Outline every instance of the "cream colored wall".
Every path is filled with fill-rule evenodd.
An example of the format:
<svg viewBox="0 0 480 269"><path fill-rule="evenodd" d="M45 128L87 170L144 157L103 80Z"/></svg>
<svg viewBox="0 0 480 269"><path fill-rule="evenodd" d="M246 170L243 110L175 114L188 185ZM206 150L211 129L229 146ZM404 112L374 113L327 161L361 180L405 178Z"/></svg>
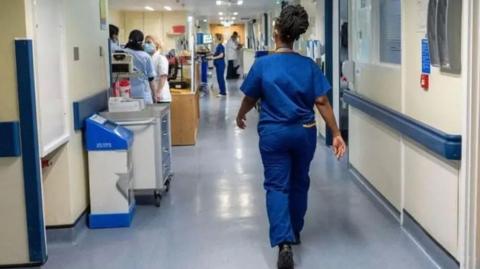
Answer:
<svg viewBox="0 0 480 269"><path fill-rule="evenodd" d="M407 79L405 83L406 113L427 124L449 133L461 134L462 90L462 80L460 76L441 73L438 68L432 68L432 73L430 77L430 90L426 91L422 90L419 82L421 71L421 51L420 49L421 39L425 37L425 32L418 32L418 14L416 9L417 5L414 1L405 1L406 19L406 25L405 45L404 51L408 56L405 60L405 64L408 68L404 69Z"/></svg>
<svg viewBox="0 0 480 269"><path fill-rule="evenodd" d="M401 211L402 205L402 198L401 155L401 138L399 134L363 113L350 107L349 116L349 141L350 163L385 197L391 202L394 207ZM402 92L401 81L401 71L399 66L380 64L374 64L356 63L355 81L352 89L369 98L374 101L401 112L401 96Z"/></svg>
<svg viewBox="0 0 480 269"><path fill-rule="evenodd" d="M182 11L166 12L146 12L128 11L110 10L110 14L109 18L110 22L116 25L120 28L120 43L126 44L130 31L137 29L143 31L145 35L152 35L159 39L160 39L164 52L175 48L175 44L176 38L169 35L172 31L172 26L177 25L186 25L187 19L187 13Z"/></svg>
<svg viewBox="0 0 480 269"><path fill-rule="evenodd" d="M448 162L426 151L413 142L405 141L405 167L404 171L405 175L405 203L404 207L422 226L431 235L446 249L454 256L458 258L458 199L459 163L453 162Z"/></svg>
<svg viewBox="0 0 480 269"><path fill-rule="evenodd" d="M441 244L455 257L459 256L458 250L459 182L459 164L440 159L420 148L415 143L405 143L405 209ZM404 22L405 28L404 40L405 44L403 52L409 56L404 59L405 63L403 71L405 76L403 83L404 87L405 109L404 113L417 119L429 125L449 133L456 134L462 134L462 105L463 91L462 80L459 76L455 76L440 72L437 68L432 68L432 73L430 77L430 89L426 92L419 87L419 77L421 73L421 39L425 36L425 32L418 32L418 15L417 4L413 2L403 1L405 16Z"/></svg>
<svg viewBox="0 0 480 269"><path fill-rule="evenodd" d="M95 94L108 88L108 42L108 29L104 30L100 29L99 5L97 0L70 1L64 0L65 6L67 57L67 73L69 104ZM81 214L88 206L88 183L86 159L86 154L83 149L81 132L73 132L73 122L69 122L73 134L68 144L48 157L52 160L52 167L44 170L45 200L46 222L47 226L69 225L74 223ZM79 47L81 58L77 61L73 61L73 47ZM73 120L72 110L70 108L68 118ZM104 55L99 55L102 49Z"/></svg>
<svg viewBox="0 0 480 269"><path fill-rule="evenodd" d="M350 110L350 162L358 170L398 209L404 209L410 213L443 247L455 257L459 258L458 233L460 164L442 159L410 140L399 136L399 134L355 109ZM463 89L461 77L440 73L437 68L432 69L429 92L422 90L419 85L421 70L421 39L425 34L418 31L418 18L417 1L402 1L402 66L356 63L356 73L353 89L375 101L448 133L462 134L462 103Z"/></svg>
<svg viewBox="0 0 480 269"><path fill-rule="evenodd" d="M402 207L401 202L401 136L393 130L365 114L351 107L349 111L349 149L350 147L349 160L351 165L363 175L395 208L400 211Z"/></svg>
<svg viewBox="0 0 480 269"><path fill-rule="evenodd" d="M27 263L29 259L24 189L22 158L0 158L0 261L0 265ZM0 12L0 51L2 58L0 62L0 72L1 90L2 98L0 98L0 121L19 121L17 90L14 39L27 37L27 31L25 11L26 6L24 1L14 0L3 0Z"/></svg>
<svg viewBox="0 0 480 269"><path fill-rule="evenodd" d="M127 37L125 31L125 20L124 22L125 16L123 12L124 11L114 10L109 10L109 15L108 19L110 24L117 25L115 26L119 27L119 39L122 43L123 42L125 41Z"/></svg>

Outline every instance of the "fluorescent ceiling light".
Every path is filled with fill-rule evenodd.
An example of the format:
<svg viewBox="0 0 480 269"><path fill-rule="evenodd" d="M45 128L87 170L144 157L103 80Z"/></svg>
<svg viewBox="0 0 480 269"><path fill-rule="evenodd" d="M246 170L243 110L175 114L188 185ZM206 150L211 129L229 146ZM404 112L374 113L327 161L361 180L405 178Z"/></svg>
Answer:
<svg viewBox="0 0 480 269"><path fill-rule="evenodd" d="M243 0L238 0L237 3L239 5L243 5Z"/></svg>
<svg viewBox="0 0 480 269"><path fill-rule="evenodd" d="M156 10L155 9L149 6L145 6L145 8L144 6L145 10L152 11Z"/></svg>
<svg viewBox="0 0 480 269"><path fill-rule="evenodd" d="M234 12L233 15L236 16L238 15L238 12Z"/></svg>
<svg viewBox="0 0 480 269"><path fill-rule="evenodd" d="M208 22L208 20L206 19L204 19L203 22Z"/></svg>
<svg viewBox="0 0 480 269"><path fill-rule="evenodd" d="M216 1L216 5L218 5L218 6L222 4L222 1Z"/></svg>
<svg viewBox="0 0 480 269"><path fill-rule="evenodd" d="M171 11L173 9L169 6L164 6L164 9L168 11Z"/></svg>
<svg viewBox="0 0 480 269"><path fill-rule="evenodd" d="M218 15L222 16L223 14L223 12L219 12Z"/></svg>

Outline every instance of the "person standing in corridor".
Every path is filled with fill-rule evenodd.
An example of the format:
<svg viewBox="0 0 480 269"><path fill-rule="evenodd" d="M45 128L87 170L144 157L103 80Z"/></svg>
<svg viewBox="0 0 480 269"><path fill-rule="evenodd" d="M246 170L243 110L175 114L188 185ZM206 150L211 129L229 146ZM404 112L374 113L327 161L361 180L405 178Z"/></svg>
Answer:
<svg viewBox="0 0 480 269"><path fill-rule="evenodd" d="M227 42L226 47L226 54L228 62L227 69L227 79L237 79L239 78L238 71L239 66L237 65L238 59L238 52L241 48L241 46L238 41L239 37L238 33L234 31L231 37Z"/></svg>
<svg viewBox="0 0 480 269"><path fill-rule="evenodd" d="M276 21L274 35L276 46L276 53L256 60L241 88L245 95L238 113L236 121L239 128L246 129L246 115L260 99L260 119L258 124L259 144L264 170L267 209L270 226L270 246L279 248L277 267L281 269L294 269L292 245L301 243L300 237L304 224L304 219L307 209L308 192L310 183L309 170L315 152L317 141L314 107L315 105L333 133L333 152L338 159L344 155L346 146L337 125L333 111L326 94L331 90L331 86L315 62L293 51L293 44L309 27L308 14L301 5L291 5L285 7Z"/></svg>
<svg viewBox="0 0 480 269"><path fill-rule="evenodd" d="M225 77L224 78L225 70L225 48L223 45L223 34L215 34L217 44L214 55L211 58L213 61L216 71L216 75L219 87L219 96L222 97L226 96L226 92Z"/></svg>

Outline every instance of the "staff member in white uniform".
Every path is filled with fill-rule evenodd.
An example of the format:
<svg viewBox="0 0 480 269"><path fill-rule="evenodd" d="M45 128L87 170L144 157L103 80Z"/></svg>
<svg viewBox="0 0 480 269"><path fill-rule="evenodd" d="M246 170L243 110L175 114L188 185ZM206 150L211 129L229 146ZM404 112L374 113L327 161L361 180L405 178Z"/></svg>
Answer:
<svg viewBox="0 0 480 269"><path fill-rule="evenodd" d="M229 79L238 79L239 77L237 71L239 67L240 66L236 66L238 59L238 52L241 47L241 46L238 42L238 33L234 31L231 37L228 41L226 45L226 57L228 61L227 70L227 74L226 78Z"/></svg>
<svg viewBox="0 0 480 269"><path fill-rule="evenodd" d="M149 35L145 39L145 51L152 56L153 62L157 75L155 79L157 85L156 97L156 102L171 102L172 99L170 91L170 87L168 82L169 68L169 64L168 60L165 56L160 53L161 45L154 37Z"/></svg>
<svg viewBox="0 0 480 269"><path fill-rule="evenodd" d="M133 56L133 60L136 71L138 73L136 77L131 78L131 93L132 97L137 98L143 98L146 104L153 104L154 97L156 93L156 85L155 80L156 74L154 65L151 56L144 51L143 40L144 42L144 35L141 31L137 30L133 30L129 36L129 40L125 47L125 51Z"/></svg>

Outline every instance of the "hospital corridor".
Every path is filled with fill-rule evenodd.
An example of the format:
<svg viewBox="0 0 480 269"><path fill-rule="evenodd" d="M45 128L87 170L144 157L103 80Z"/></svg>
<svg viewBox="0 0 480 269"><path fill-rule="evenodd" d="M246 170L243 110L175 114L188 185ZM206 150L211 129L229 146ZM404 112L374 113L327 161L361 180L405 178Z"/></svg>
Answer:
<svg viewBox="0 0 480 269"><path fill-rule="evenodd" d="M480 2L473 0L20 0L3 0L0 12L0 164L0 268L77 269L413 269L480 269Z"/></svg>

